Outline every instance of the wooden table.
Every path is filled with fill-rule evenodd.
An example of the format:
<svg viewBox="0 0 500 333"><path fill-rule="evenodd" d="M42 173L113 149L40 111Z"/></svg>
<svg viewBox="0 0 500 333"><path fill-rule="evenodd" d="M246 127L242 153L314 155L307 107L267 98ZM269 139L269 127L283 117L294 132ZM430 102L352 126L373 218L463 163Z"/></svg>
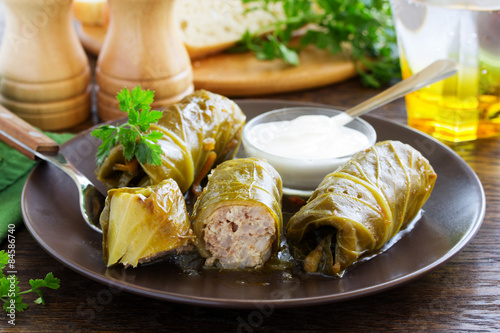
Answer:
<svg viewBox="0 0 500 333"><path fill-rule="evenodd" d="M16 229L16 264L21 289L29 288L28 282L29 278L42 278L49 271L61 280L61 288L55 291L45 290L47 304L43 306L32 304L26 312L16 314L16 327L8 325L4 316L0 315L0 332L83 332L88 331L111 332L232 332L312 332L325 331L348 332L408 331L467 332L487 332L500 331L500 189L500 138L479 141L454 147L479 176L486 192L487 208L483 226L471 243L452 260L437 270L411 283L377 294L355 300L313 307L278 309L264 315L256 309L245 310L206 308L159 301L123 292L111 294L107 287L82 276L67 268L43 251L24 226ZM265 98L317 102L342 107L350 107L375 94L376 90L364 88L356 78L342 83L308 91L270 96ZM406 119L404 100L399 100L372 113L404 123ZM27 300L31 303L35 297L28 296ZM8 249L5 241L0 249Z"/></svg>

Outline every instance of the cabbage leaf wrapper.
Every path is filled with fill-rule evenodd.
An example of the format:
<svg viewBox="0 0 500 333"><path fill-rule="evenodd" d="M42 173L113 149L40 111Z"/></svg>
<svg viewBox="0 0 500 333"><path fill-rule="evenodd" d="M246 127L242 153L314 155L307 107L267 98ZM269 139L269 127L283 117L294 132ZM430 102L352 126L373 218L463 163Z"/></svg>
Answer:
<svg viewBox="0 0 500 333"><path fill-rule="evenodd" d="M282 192L282 184L281 177L273 167L264 160L253 158L245 158L226 161L218 165L208 177L208 183L195 204L192 216L194 233L197 237L200 254L207 259L205 263L208 267L214 264L223 269L249 269L260 268L278 250L280 237L283 225L281 206Z"/></svg>
<svg viewBox="0 0 500 333"><path fill-rule="evenodd" d="M185 202L184 197L175 181L168 179L157 185L143 188L121 188L109 190L104 209L100 218L100 222L103 233L103 260L108 267L118 263L128 266L136 267L139 263L145 263L171 253L177 254L195 243L195 239Z"/></svg>
<svg viewBox="0 0 500 333"><path fill-rule="evenodd" d="M123 152L123 146L119 145L112 148L110 154L96 170L97 178L109 188L116 188L128 186L138 186L142 187L157 184L168 178L174 179L179 185L180 189L184 193L190 188L193 183L197 183L207 175L212 166L234 157L241 143L241 134L246 118L240 108L231 100L223 96L202 90L198 90L187 96L179 102L163 110L163 116L158 122L151 125L147 132L154 131L161 131L164 135L158 142L162 150L161 165L157 166L146 163L142 164L135 159L126 162Z"/></svg>
<svg viewBox="0 0 500 333"><path fill-rule="evenodd" d="M332 173L326 176L304 206L289 220L286 230L286 236L293 255L297 261L302 262L307 272L341 277L347 268L358 260L361 256L375 251L381 248L402 228L415 218L431 194L437 176L428 161L415 149L398 141L383 141L364 151L358 153Z"/></svg>

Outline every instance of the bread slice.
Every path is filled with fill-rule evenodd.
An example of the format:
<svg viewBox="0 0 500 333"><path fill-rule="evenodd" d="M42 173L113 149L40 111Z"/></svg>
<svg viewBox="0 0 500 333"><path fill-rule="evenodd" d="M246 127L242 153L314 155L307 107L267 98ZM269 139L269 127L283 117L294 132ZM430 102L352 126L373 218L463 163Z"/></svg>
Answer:
<svg viewBox="0 0 500 333"><path fill-rule="evenodd" d="M282 6L278 4L274 4L270 7L272 14L262 10L250 10L255 4L249 3L245 4L240 0L177 0L175 6L175 17L178 21L185 45L191 58L195 59L222 51L233 45L240 40L246 30L253 32L263 28L266 33L265 27L274 22L279 18L284 16Z"/></svg>
<svg viewBox="0 0 500 333"><path fill-rule="evenodd" d="M83 25L90 26L107 26L109 19L109 11L108 6L106 0L75 0L73 3L73 14L76 19Z"/></svg>
<svg viewBox="0 0 500 333"><path fill-rule="evenodd" d="M271 13L261 10L249 10L256 5L249 3L245 4L240 0L175 0L174 17L178 22L182 38L191 59L198 59L225 50L239 41L246 30L253 32L263 28L262 34L271 30L265 28L280 18L284 17L283 10L281 4L270 4ZM109 21L109 11L106 0L75 0L73 10L76 19L86 26L106 26Z"/></svg>

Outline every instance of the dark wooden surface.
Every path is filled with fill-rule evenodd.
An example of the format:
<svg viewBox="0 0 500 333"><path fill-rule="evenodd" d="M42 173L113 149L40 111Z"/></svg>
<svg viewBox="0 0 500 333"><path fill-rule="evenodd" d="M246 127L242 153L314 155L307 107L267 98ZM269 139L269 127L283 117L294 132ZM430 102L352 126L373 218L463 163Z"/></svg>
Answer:
<svg viewBox="0 0 500 333"><path fill-rule="evenodd" d="M32 304L26 312L16 314L16 327L8 325L4 316L0 314L0 331L7 332L188 332L360 332L400 332L404 331L425 332L496 332L500 330L500 138L459 145L454 148L476 172L484 186L487 202L486 215L481 229L468 247L441 268L415 281L388 291L355 300L327 305L303 308L279 309L267 312L256 309L245 310L206 308L159 301L124 292L111 293L108 287L81 276L63 265L42 250L24 226L16 229L16 264L21 289L29 288L28 282L29 278L41 278L49 271L61 280L61 288L56 291L45 291L47 304L43 306ZM375 90L362 87L358 80L354 79L346 82L308 91L270 96L265 98L317 102L347 108L375 94ZM406 119L404 101L399 100L372 113L404 123ZM5 242L0 245L0 249L8 248ZM30 303L35 297L27 296Z"/></svg>
<svg viewBox="0 0 500 333"><path fill-rule="evenodd" d="M81 276L62 265L42 250L24 227L16 229L16 265L22 289L27 288L28 278L41 278L49 271L61 279L61 288L56 291L47 291L47 304L43 306L32 305L29 310L16 315L16 328L24 332L116 331L133 332L167 331L176 332L266 332L281 331L285 332L350 331L413 331L484 332L500 330L500 220L499 182L500 168L500 139L490 139L456 147L458 151L477 173L485 188L488 205L482 228L469 246L446 265L416 281L389 291L351 301L314 307L277 310L264 314L257 309L249 310L216 309L182 305L149 299L124 292L112 294L107 287ZM354 105L377 92L362 87L356 79L343 83L309 91L272 96L267 98L317 102L346 107ZM399 101L373 112L387 118L405 122L405 107L403 101ZM2 318L1 327L5 332L14 331ZM0 248L6 249L5 242Z"/></svg>

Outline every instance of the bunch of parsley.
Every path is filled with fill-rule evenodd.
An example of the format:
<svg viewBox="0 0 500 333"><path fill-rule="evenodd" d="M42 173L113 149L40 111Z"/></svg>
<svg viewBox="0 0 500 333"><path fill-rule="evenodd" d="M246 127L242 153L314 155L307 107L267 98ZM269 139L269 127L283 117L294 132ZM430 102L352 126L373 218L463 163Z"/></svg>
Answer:
<svg viewBox="0 0 500 333"><path fill-rule="evenodd" d="M4 267L8 264L9 256L3 249L0 253L0 300L4 301L3 308L6 312L10 304L15 303L15 310L21 312L28 308L28 304L24 303L22 295L33 292L39 296L33 303L40 304L45 304L41 289L42 288L58 289L60 285L60 280L54 277L52 273L48 273L44 279L30 279L29 282L31 289L20 291L18 278L15 275L5 276L3 272Z"/></svg>
<svg viewBox="0 0 500 333"><path fill-rule="evenodd" d="M290 64L299 65L298 51L308 45L313 45L321 49L326 49L334 54L342 52L352 59L363 83L369 86L379 88L381 84L388 83L391 79L400 77L400 68L397 54L396 37L390 7L388 0L241 0L246 3L252 3L252 10L259 8L273 14L270 5L279 4L283 5L284 18L276 18L276 22L253 33L247 31L233 51L252 51L258 59L264 60L281 59ZM294 35L300 28L306 30L298 46L292 46L291 42ZM262 31L272 31L271 33L262 35Z"/></svg>

